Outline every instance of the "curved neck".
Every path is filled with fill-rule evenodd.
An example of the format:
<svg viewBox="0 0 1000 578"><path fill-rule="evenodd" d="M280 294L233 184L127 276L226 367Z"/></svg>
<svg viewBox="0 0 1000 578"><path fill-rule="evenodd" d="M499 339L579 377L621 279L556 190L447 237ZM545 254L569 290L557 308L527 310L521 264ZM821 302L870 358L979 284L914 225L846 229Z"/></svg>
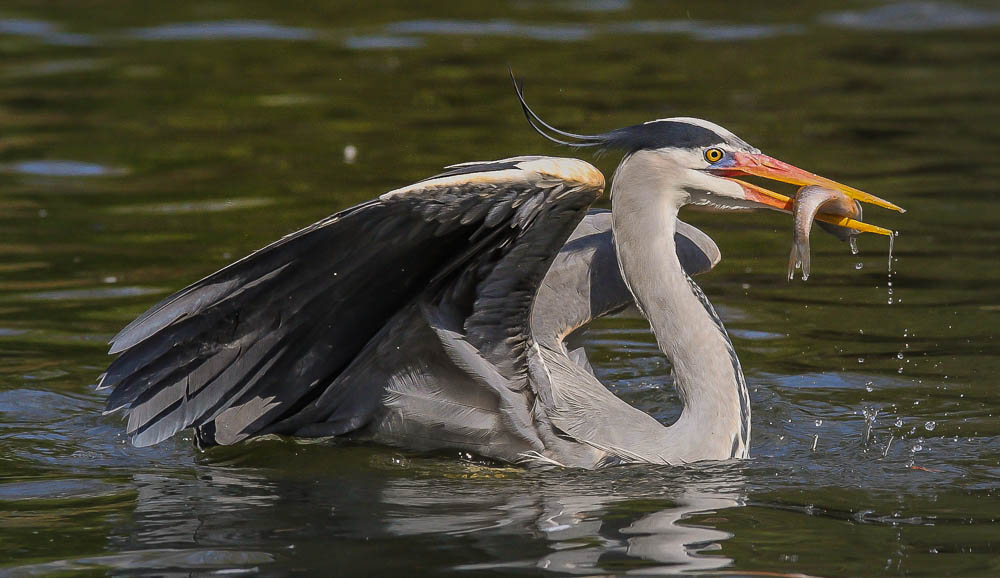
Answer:
<svg viewBox="0 0 1000 578"><path fill-rule="evenodd" d="M721 321L699 288L683 270L676 254L674 239L678 209L688 200L684 190L670 187L669 168L650 165L659 161L654 157L638 153L626 157L619 166L612 182L612 227L622 275L641 310L648 320L660 348L672 363L675 384L684 405L680 418L665 430L663 442L680 461L747 457L750 429L749 397L738 359Z"/></svg>

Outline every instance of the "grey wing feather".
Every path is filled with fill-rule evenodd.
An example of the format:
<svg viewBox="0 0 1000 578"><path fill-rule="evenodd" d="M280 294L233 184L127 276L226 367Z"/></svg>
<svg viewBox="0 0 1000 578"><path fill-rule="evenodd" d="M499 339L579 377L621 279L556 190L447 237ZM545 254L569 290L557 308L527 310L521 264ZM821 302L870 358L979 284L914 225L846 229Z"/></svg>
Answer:
<svg viewBox="0 0 1000 578"><path fill-rule="evenodd" d="M715 242L706 233L687 223L677 220L675 238L676 250L682 266L690 277L711 271L721 260L721 252Z"/></svg>
<svg viewBox="0 0 1000 578"><path fill-rule="evenodd" d="M590 362L584 347L578 347L568 351L568 357L579 366L590 374L594 374L593 368Z"/></svg>
<svg viewBox="0 0 1000 578"><path fill-rule="evenodd" d="M560 183L551 183L549 196L536 196L520 206L514 221L522 231L505 256L493 265L489 274L478 284L473 312L465 321L464 328L470 343L480 351L511 380L527 386L527 369L522 360L532 337L530 330L529 316L540 284L558 251L597 195L591 190L589 195L580 193L579 188ZM537 219L544 222L532 227L530 222Z"/></svg>
<svg viewBox="0 0 1000 578"><path fill-rule="evenodd" d="M556 430L580 443L572 447L562 449L560 461L567 464L590 468L597 467L611 458L624 462L667 463L658 452L662 449L649 442L663 439L664 427L652 417L618 398L590 373L561 352L543 346L538 349L532 375L546 395L541 397L545 416ZM586 444L596 451L585 451ZM663 446L664 451L671 449Z"/></svg>
<svg viewBox="0 0 1000 578"><path fill-rule="evenodd" d="M136 445L154 444L187 427L197 427L203 440L229 444L287 421L319 399L337 398L328 389L392 318L432 287L443 297L474 287L478 296L464 330L490 361L515 358L526 347L517 325L525 323L531 300L530 287L542 274L508 275L522 263L526 271L545 270L558 245L546 257L543 236L534 239L532 223L548 210L564 221L561 239L565 237L603 188L603 177L592 166L577 160L532 157L477 164L475 170L450 172L386 194L376 200L348 209L292 234L162 301L127 327L112 342L112 351L121 353L105 373L100 386L114 388L107 402L110 409L125 408L129 417L128 432ZM352 396L342 394L333 408L323 407L325 414L339 416L342 427L361 425L367 417L352 414ZM508 380L524 373L516 363L504 367ZM508 303L498 298L505 290L517 297Z"/></svg>
<svg viewBox="0 0 1000 578"><path fill-rule="evenodd" d="M603 316L618 312L634 304L633 298L622 278L613 239L611 211L594 209L581 221L557 256L540 286L531 318L532 330L540 344L556 349L568 334ZM710 237L698 229L678 220L675 240L677 253L683 267L691 276L711 270L721 260L721 252Z"/></svg>

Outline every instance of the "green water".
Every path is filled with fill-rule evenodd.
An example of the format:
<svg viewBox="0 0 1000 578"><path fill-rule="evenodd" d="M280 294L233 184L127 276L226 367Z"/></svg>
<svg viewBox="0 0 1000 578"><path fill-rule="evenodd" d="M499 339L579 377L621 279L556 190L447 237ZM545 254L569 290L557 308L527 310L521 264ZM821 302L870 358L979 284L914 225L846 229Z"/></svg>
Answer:
<svg viewBox="0 0 1000 578"><path fill-rule="evenodd" d="M7 2L0 6L0 575L241 573L343 575L606 575L651 573L967 576L1000 576L1000 427L996 380L1000 365L999 187L1000 9L988 3L819 2L794 6L727 2L663 3L620 0L510 1L486 8L460 1L420 9L407 2L315 6L296 2ZM889 279L886 238L862 237L860 256L820 232L813 238L813 275L807 283L784 280L792 226L782 214L684 214L717 240L725 259L701 284L726 320L745 370L754 403L752 460L687 468L629 467L593 472L488 468L459 455L416 455L384 448L267 440L200 453L186 434L147 450L126 445L119 416L102 416L103 395L91 387L107 363L106 339L159 298L298 227L453 163L523 154L570 154L541 141L524 123L506 75L508 63L525 79L527 99L548 120L572 131L596 132L665 116L698 116L723 124L767 153L903 205L905 216L870 208L866 220L899 230ZM592 360L606 384L631 402L665 421L677 414L667 366L641 322L610 319L589 333ZM594 162L609 175L617 160L610 155Z"/></svg>

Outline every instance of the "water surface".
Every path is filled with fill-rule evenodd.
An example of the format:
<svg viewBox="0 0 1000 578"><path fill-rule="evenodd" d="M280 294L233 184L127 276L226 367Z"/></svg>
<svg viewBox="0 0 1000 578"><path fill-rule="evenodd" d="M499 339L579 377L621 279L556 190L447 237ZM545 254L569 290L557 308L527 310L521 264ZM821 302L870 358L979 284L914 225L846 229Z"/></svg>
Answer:
<svg viewBox="0 0 1000 578"><path fill-rule="evenodd" d="M268 3L39 3L12 0L0 12L0 331L0 575L249 573L510 575L737 574L988 576L1000 574L1000 427L995 375L1000 374L997 156L1000 139L1000 11L988 3L821 1L798 7L709 2L690 6L634 1L506 2L491 9L454 1L421 10L406 2L314 7ZM420 455L379 447L269 439L201 452L185 434L154 448L129 448L118 416L102 416L103 395L91 387L106 365L106 339L160 297L301 226L456 162L529 154L571 154L541 141L524 123L505 73L508 63L525 79L527 96L541 115L569 131L601 131L665 116L697 116L717 121L776 157L882 196L910 209L902 216L870 208L865 219L899 230L889 278L886 239L865 236L858 256L818 231L813 238L813 274L807 283L785 281L791 219L775 214L684 214L719 242L724 261L700 282L725 319L741 358L754 401L752 460L684 468L624 467L599 472L518 470L455 454ZM601 321L587 336L596 370L615 392L665 422L677 415L668 367L641 320ZM593 161L609 176L617 159L610 155Z"/></svg>

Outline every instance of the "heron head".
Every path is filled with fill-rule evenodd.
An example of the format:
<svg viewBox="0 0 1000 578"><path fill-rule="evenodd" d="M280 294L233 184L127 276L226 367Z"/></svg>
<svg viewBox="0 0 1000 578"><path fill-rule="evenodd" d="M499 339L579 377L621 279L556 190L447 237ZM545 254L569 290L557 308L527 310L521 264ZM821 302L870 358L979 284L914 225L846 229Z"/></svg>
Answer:
<svg viewBox="0 0 1000 578"><path fill-rule="evenodd" d="M790 197L741 178L751 176L802 186L816 185L841 192L852 199L902 212L902 208L886 200L804 170L764 154L725 128L705 120L686 117L659 119L594 135L575 134L557 129L544 121L527 106L520 87L514 83L524 112L533 129L550 141L573 147L592 147L599 151L616 150L626 154L622 167L627 163L642 166L640 178L669 183L678 204L704 206L724 210L763 208L791 212L794 205ZM863 231L890 234L889 230L841 217L819 213L818 219Z"/></svg>

